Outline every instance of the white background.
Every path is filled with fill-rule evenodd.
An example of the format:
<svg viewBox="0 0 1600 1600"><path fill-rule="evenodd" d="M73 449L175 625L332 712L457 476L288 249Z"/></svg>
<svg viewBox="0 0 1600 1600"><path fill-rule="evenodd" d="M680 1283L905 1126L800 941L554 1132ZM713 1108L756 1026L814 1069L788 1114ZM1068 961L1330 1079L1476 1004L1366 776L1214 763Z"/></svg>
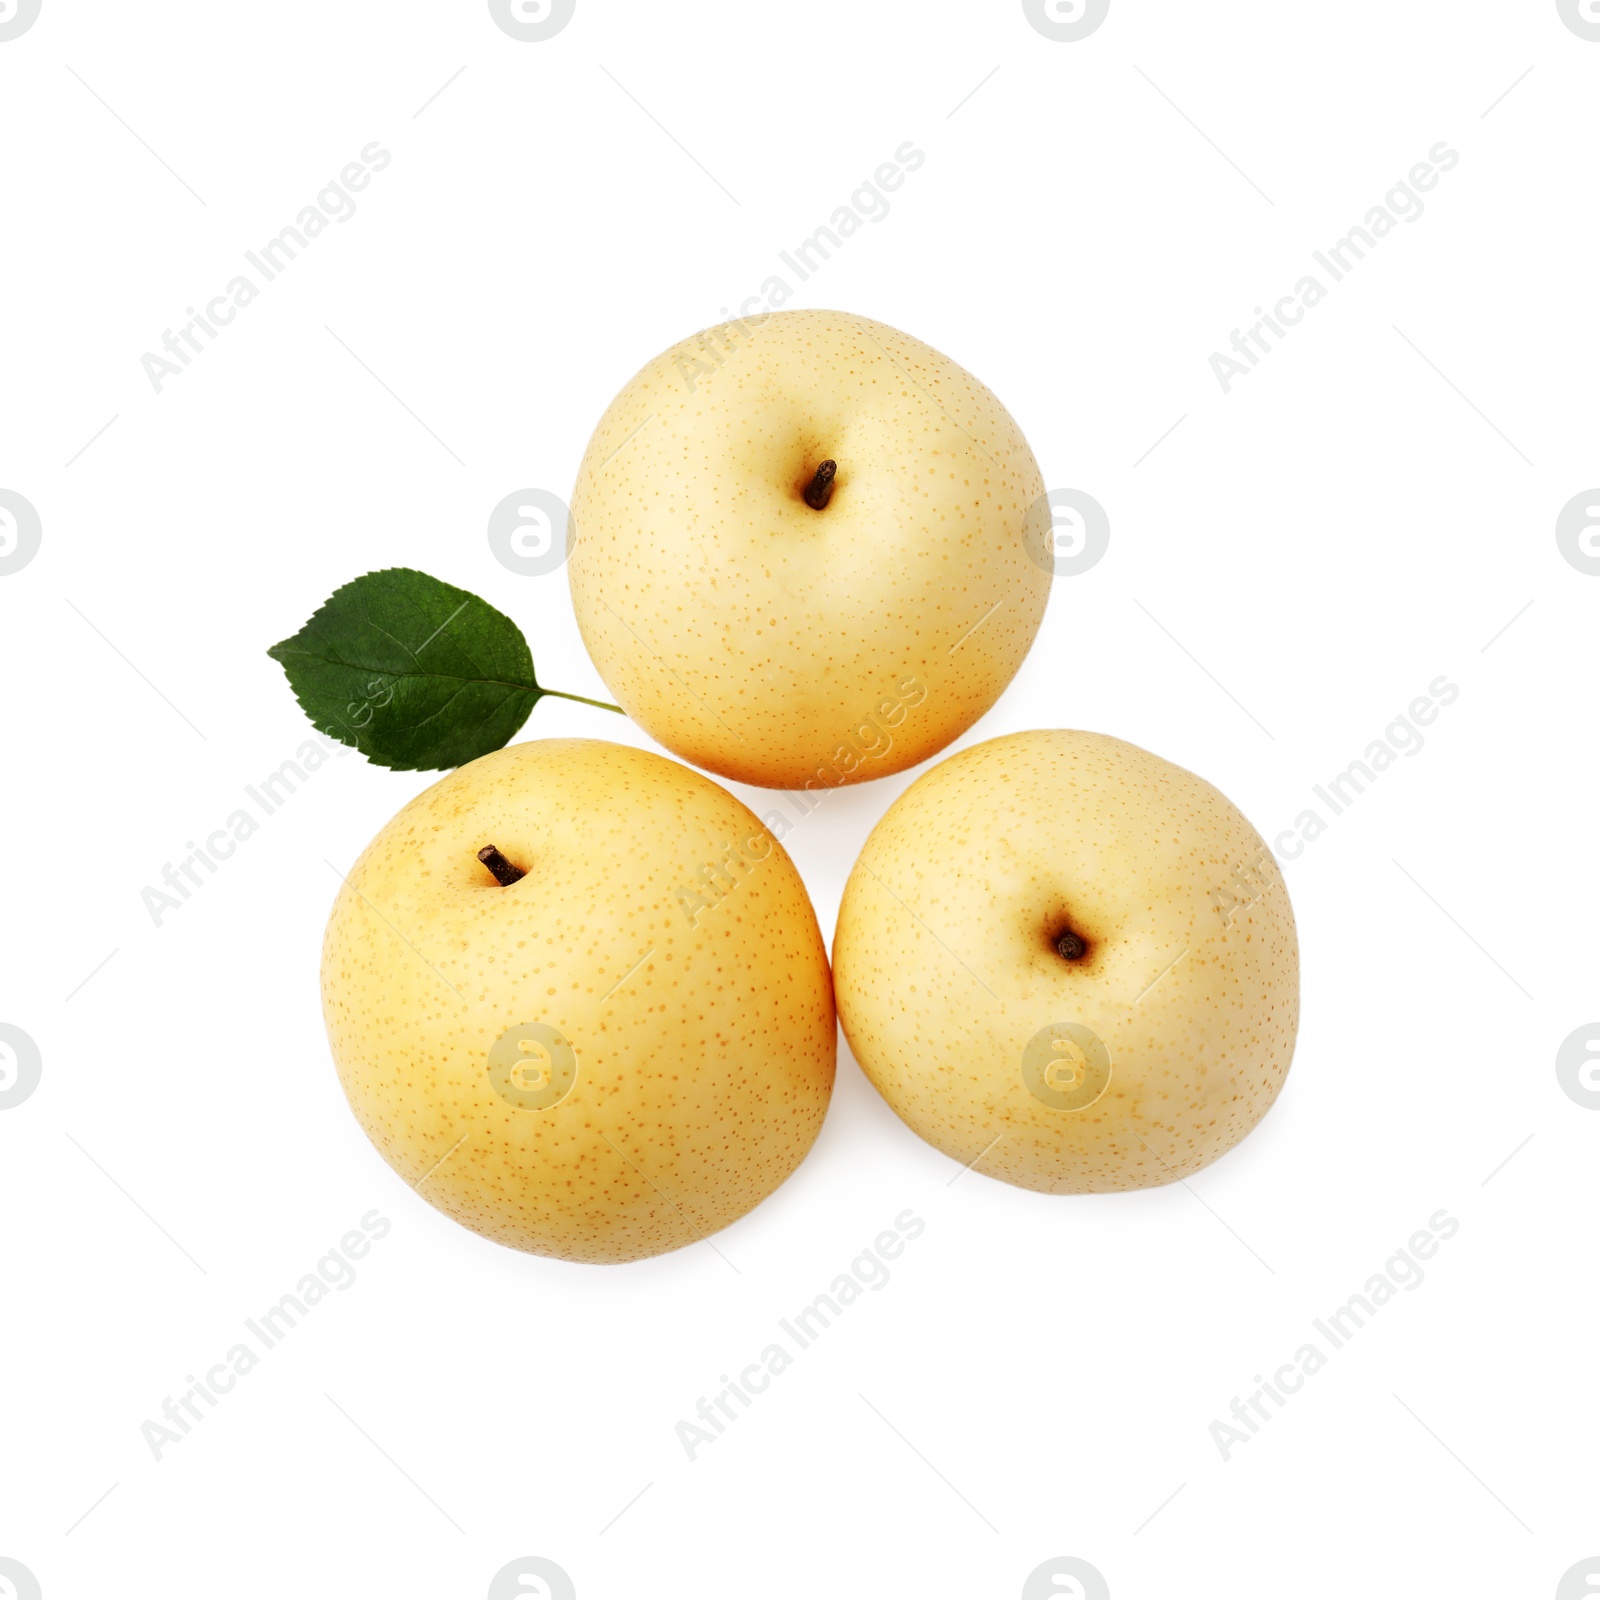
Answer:
<svg viewBox="0 0 1600 1600"><path fill-rule="evenodd" d="M772 6L591 1L548 43L514 42L481 4L45 4L36 25L0 48L0 483L39 509L42 551L0 584L6 867L0 1018L38 1042L43 1082L0 1120L0 1552L66 1596L480 1596L513 1557L558 1561L583 1597L1015 1596L1047 1557L1091 1561L1115 1596L1554 1595L1563 1572L1598 1551L1593 1214L1600 1116L1561 1092L1560 1041L1596 1017L1594 632L1600 584L1557 550L1559 509L1597 481L1594 172L1599 47L1565 26L1555 4L1114 4L1091 38L1052 43L1012 3ZM526 627L542 682L606 698L575 631L564 574L517 578L488 549L488 511L519 487L567 494L593 422L643 360L753 292L906 139L927 163L789 302L855 310L908 329L979 374L1019 418L1051 485L1092 493L1111 517L1111 550L1089 574L1057 581L1039 641L1008 694L964 742L1042 725L1106 730L1216 782L1272 841L1441 673L1460 698L1286 870L1303 940L1303 1031L1285 1093L1256 1134L1185 1187L1054 1201L960 1171L898 1124L842 1048L835 1100L815 1153L773 1198L715 1242L627 1268L583 1268L501 1250L438 1216L385 1167L344 1107L319 1020L316 957L339 869L428 777L332 761L158 929L139 895L298 747L308 729L267 649L359 571L413 564L486 596ZM158 1464L139 1430L374 1206L394 1223L350 1290L327 1301ZM673 1430L907 1207L927 1222L883 1290L867 1295L692 1464ZM348 222L331 227L159 396L139 362L373 139L393 153ZM1285 1409L1225 1463L1208 1430L1443 1207L1460 1232ZM1443 139L1460 164L1228 395L1207 363ZM843 881L867 831L915 772L836 794L788 839L829 939ZM650 741L610 714L546 700L524 733Z"/></svg>

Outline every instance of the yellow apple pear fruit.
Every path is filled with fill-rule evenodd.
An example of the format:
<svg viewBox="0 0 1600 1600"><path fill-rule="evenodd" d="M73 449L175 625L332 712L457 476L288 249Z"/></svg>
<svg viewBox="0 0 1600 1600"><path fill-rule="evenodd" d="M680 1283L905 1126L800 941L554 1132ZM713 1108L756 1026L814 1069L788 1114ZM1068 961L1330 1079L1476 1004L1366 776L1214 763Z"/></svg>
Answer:
<svg viewBox="0 0 1600 1600"><path fill-rule="evenodd" d="M1029 731L982 742L939 763L902 794L871 833L845 886L833 949L836 1002L847 1039L864 1072L910 1129L958 1162L1022 1187L1056 1194L1147 1188L1190 1176L1237 1144L1271 1107L1290 1065L1298 1021L1298 948L1292 911L1280 870L1257 832L1226 796L1198 777L1129 743L1087 731Z"/></svg>
<svg viewBox="0 0 1600 1600"><path fill-rule="evenodd" d="M709 778L650 753L597 740L525 742L472 761L419 795L384 827L351 870L327 925L322 970L324 1011L334 1059L352 1111L382 1156L424 1199L478 1234L525 1251L583 1262L626 1262L691 1244L734 1222L776 1189L801 1161L820 1130L835 1074L835 1018L826 953L805 887L786 853L745 806Z"/></svg>
<svg viewBox="0 0 1600 1600"><path fill-rule="evenodd" d="M986 713L1016 673L1040 625L1050 586L1050 517L1038 466L1018 426L987 387L935 349L882 323L832 310L762 313L694 336L652 359L616 396L592 436L573 492L569 579L578 622L591 658L617 702L660 743L692 763L734 780L765 786L829 788L897 772L931 757Z"/></svg>

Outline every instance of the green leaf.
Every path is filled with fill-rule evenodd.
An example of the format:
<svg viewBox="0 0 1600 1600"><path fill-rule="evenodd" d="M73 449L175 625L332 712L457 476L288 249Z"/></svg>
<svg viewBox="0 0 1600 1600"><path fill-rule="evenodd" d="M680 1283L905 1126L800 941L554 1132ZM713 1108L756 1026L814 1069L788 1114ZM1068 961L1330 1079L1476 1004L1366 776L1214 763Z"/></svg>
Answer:
<svg viewBox="0 0 1600 1600"><path fill-rule="evenodd" d="M267 652L282 665L300 705L323 734L358 749L374 764L400 770L451 769L505 745L524 723L539 697L549 692L538 685L527 640L513 620L474 595L414 569L397 568L369 573L338 589L297 634Z"/></svg>

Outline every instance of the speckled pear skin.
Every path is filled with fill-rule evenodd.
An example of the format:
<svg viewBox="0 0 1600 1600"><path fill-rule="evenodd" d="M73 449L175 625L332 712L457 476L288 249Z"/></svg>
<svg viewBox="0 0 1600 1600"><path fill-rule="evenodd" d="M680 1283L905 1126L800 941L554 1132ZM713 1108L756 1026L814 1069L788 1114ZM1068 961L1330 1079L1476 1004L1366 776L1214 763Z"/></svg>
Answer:
<svg viewBox="0 0 1600 1600"><path fill-rule="evenodd" d="M838 311L794 310L715 328L662 352L627 384L602 417L583 459L571 504L574 537L567 567L577 619L590 656L616 700L663 745L704 769L753 785L832 787L890 774L932 757L989 710L1017 671L1041 623L1051 579L1024 546L1041 533L1029 514L1045 491L1036 461L1016 423L986 386L930 346L884 324ZM823 459L839 463L830 503L814 511L802 496Z"/></svg>
<svg viewBox="0 0 1600 1600"><path fill-rule="evenodd" d="M394 1170L436 1208L489 1239L537 1254L584 1262L627 1262L692 1244L737 1220L779 1186L804 1157L822 1125L835 1073L835 1018L826 953L810 901L792 862L747 808L712 780L655 754L588 739L516 744L456 770L412 801L378 834L349 873L327 927L321 974L325 1019L342 1086L359 1123ZM516 1109L493 1089L488 1051L504 1031L538 1021L558 1029L576 1053L576 1078L565 1100L541 1110ZM501 888L475 855L491 842L527 876ZM694 885L694 897L695 922L677 891Z"/></svg>
<svg viewBox="0 0 1600 1600"><path fill-rule="evenodd" d="M931 768L896 801L868 838L844 891L833 948L836 999L847 1040L867 1076L910 1129L958 1162L1021 1187L1061 1194L1141 1189L1189 1177L1236 1145L1271 1107L1289 1069L1299 1018L1298 948L1293 914L1281 873L1257 832L1225 795L1191 773L1126 742L1091 732L1033 730L976 744ZM1030 1092L1020 1067L1030 1039L1063 1023L1087 1026L1110 1052L1111 1076L1101 1096L1082 1110L1057 1110ZM1063 959L1056 942L1068 930L1088 946L1079 960Z"/></svg>

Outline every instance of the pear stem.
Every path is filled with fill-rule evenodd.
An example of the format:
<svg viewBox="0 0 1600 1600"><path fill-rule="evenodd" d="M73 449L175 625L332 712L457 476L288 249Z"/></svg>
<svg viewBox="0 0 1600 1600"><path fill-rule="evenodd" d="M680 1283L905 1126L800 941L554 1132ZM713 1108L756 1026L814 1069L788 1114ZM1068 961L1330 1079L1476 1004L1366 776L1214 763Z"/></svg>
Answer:
<svg viewBox="0 0 1600 1600"><path fill-rule="evenodd" d="M562 698L623 714L621 707L615 704L567 692L544 688L540 686L539 691L540 695Z"/></svg>
<svg viewBox="0 0 1600 1600"><path fill-rule="evenodd" d="M483 847L476 856L495 878L500 886L511 886L526 875L524 870L513 865L493 844Z"/></svg>
<svg viewBox="0 0 1600 1600"><path fill-rule="evenodd" d="M810 508L821 511L829 504L838 464L833 459L826 459L819 465L812 481L804 492L803 497Z"/></svg>

